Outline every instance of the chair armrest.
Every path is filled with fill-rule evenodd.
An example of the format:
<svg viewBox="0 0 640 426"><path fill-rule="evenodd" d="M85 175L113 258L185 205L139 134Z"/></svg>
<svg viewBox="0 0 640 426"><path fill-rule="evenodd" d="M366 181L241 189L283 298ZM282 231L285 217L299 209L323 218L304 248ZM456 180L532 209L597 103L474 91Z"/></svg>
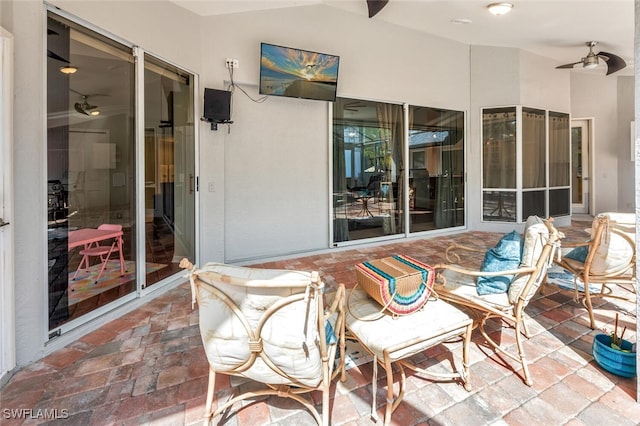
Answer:
<svg viewBox="0 0 640 426"><path fill-rule="evenodd" d="M331 318L335 316L335 323L333 324L334 334L335 332L339 344L342 349L345 342L345 325L346 321L345 306L346 292L344 284L339 284L328 308L325 308L321 322L321 333L324 333L324 324ZM321 337L326 338L326 335Z"/></svg>
<svg viewBox="0 0 640 426"><path fill-rule="evenodd" d="M455 263L460 263L461 259L459 254L454 251L456 250L463 251L467 251L475 253L485 253L487 249L486 248L482 249L474 247L466 246L457 243L453 243L445 250L445 257L448 262Z"/></svg>
<svg viewBox="0 0 640 426"><path fill-rule="evenodd" d="M561 245L561 247L566 248L575 248L585 246L590 246L591 242L590 241L576 242L563 241Z"/></svg>
<svg viewBox="0 0 640 426"><path fill-rule="evenodd" d="M328 361L328 356L339 356L339 362L333 366L333 370L330 374L332 380L336 375L340 375L340 381L344 382L346 379L345 363L346 339L345 335L346 331L346 316L344 308L346 291L344 284L339 284L334 295L329 307L325 311L322 317L321 337L326 343L326 336L323 336L324 332L324 325L332 316L336 315L335 323L333 327L337 340L337 348L332 355L326 352L325 353L323 361ZM333 360L336 358L330 358Z"/></svg>
<svg viewBox="0 0 640 426"><path fill-rule="evenodd" d="M511 275L532 273L536 271L536 267L523 267L515 269L505 270L499 271L487 272L475 270L471 270L461 267L457 265L443 264L434 265L434 269L436 269L437 273L436 281L444 279L439 271L446 269L466 275L479 277L480 276L494 276Z"/></svg>
<svg viewBox="0 0 640 426"><path fill-rule="evenodd" d="M325 311L324 315L324 319L327 319L337 312L341 312L344 311L345 291L346 293L344 284L339 284L334 295L330 305Z"/></svg>

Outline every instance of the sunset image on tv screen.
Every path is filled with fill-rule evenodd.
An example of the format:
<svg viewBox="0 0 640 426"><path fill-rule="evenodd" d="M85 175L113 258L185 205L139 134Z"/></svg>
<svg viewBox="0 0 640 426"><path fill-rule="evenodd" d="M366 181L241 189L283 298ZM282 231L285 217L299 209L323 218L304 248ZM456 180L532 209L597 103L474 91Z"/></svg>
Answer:
<svg viewBox="0 0 640 426"><path fill-rule="evenodd" d="M262 43L261 50L260 81L260 93L262 94L334 101L336 96L337 79L339 60L338 56L273 45Z"/></svg>

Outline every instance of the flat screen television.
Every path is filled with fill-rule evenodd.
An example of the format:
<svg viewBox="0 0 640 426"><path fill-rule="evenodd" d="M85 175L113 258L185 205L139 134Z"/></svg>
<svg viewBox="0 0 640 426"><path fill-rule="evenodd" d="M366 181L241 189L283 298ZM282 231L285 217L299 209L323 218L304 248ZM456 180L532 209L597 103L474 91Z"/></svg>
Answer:
<svg viewBox="0 0 640 426"><path fill-rule="evenodd" d="M260 77L259 94L329 101L335 101L338 76L339 56L280 46L265 43L261 43Z"/></svg>

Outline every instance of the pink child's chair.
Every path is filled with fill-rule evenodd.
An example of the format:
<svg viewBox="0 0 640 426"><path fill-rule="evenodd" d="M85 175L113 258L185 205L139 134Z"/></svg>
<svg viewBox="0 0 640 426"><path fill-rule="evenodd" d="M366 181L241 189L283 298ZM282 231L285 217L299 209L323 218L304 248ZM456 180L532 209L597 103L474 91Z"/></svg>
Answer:
<svg viewBox="0 0 640 426"><path fill-rule="evenodd" d="M95 282L97 283L104 271L110 258L114 253L122 255L120 252L123 245L123 241L122 236L113 239L111 245L101 245L97 242L89 245L79 252L83 256L73 278L75 280L78 273L83 267L83 264L86 271L90 266L89 257L99 257L101 261L102 266ZM122 225L118 224L102 224L97 229L101 230L118 231L122 231ZM125 272L123 262L120 263L121 269L121 276L123 276Z"/></svg>

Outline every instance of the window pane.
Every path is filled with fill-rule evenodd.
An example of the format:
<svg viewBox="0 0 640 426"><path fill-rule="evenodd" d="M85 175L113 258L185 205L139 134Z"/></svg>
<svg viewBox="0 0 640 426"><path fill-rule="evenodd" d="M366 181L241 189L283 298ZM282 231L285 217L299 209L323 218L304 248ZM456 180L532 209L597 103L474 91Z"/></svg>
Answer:
<svg viewBox="0 0 640 426"><path fill-rule="evenodd" d="M545 148L546 142L545 111L527 108L523 108L522 117L522 164L523 188L537 188L544 187L546 182L545 171Z"/></svg>
<svg viewBox="0 0 640 426"><path fill-rule="evenodd" d="M565 216L570 214L569 189L558 189L554 190L549 190L549 216Z"/></svg>
<svg viewBox="0 0 640 426"><path fill-rule="evenodd" d="M570 122L568 114L553 112L549 112L549 159L550 167L549 171L551 187L566 186L570 185L570 152L571 148L570 139Z"/></svg>
<svg viewBox="0 0 640 426"><path fill-rule="evenodd" d="M136 244L135 239L135 191L133 185L135 174L134 137L134 66L132 50L50 13L47 30L47 130L47 171L49 183L48 207L49 327L53 328L136 290L135 265ZM113 253L103 271L100 256L86 255L89 242L76 244L77 230L98 228L102 223L122 226L124 244L122 248L124 272L120 270L119 253ZM71 64L78 68L75 74L65 74L59 68ZM110 246L113 240L109 239L97 243ZM85 258L90 264L81 263Z"/></svg>
<svg viewBox="0 0 640 426"><path fill-rule="evenodd" d="M483 188L516 188L516 107L483 109Z"/></svg>
<svg viewBox="0 0 640 426"><path fill-rule="evenodd" d="M338 98L333 107L333 144L334 242L362 239L405 232L403 206L405 182L403 161L404 156L403 113L401 105L342 98Z"/></svg>
<svg viewBox="0 0 640 426"><path fill-rule="evenodd" d="M515 222L517 217L516 202L516 192L485 191L483 194L483 220L488 221L492 221Z"/></svg>
<svg viewBox="0 0 640 426"><path fill-rule="evenodd" d="M523 201L523 221L527 218L532 215L536 215L540 217L546 217L545 198L545 191L524 191L522 195Z"/></svg>
<svg viewBox="0 0 640 426"><path fill-rule="evenodd" d="M409 106L409 153L410 157L409 188L410 231L415 232L464 225L464 112L416 106Z"/></svg>
<svg viewBox="0 0 640 426"><path fill-rule="evenodd" d="M583 127L579 126L572 128L571 144L572 156L571 174L572 178L572 203L579 204L583 204L583 190L582 186L583 182L582 169L582 155L583 137L587 137L587 135L583 135L582 131Z"/></svg>

